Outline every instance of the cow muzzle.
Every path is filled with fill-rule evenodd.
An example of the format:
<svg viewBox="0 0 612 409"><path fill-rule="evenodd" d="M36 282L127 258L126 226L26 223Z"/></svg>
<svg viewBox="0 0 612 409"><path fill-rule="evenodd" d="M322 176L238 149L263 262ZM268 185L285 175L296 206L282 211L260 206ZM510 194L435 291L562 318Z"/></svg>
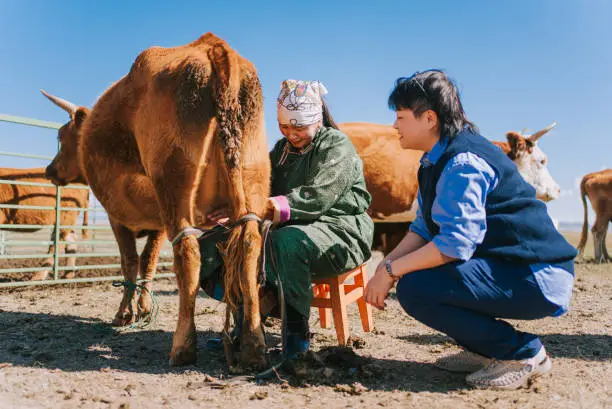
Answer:
<svg viewBox="0 0 612 409"><path fill-rule="evenodd" d="M66 181L58 177L57 170L53 164L50 165L46 167L45 174L46 178L50 179L52 183L58 186L64 186L68 183Z"/></svg>

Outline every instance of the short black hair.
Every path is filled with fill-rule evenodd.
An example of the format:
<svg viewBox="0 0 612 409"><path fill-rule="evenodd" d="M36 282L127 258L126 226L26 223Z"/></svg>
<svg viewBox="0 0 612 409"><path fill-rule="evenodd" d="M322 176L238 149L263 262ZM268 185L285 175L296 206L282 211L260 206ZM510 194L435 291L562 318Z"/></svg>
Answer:
<svg viewBox="0 0 612 409"><path fill-rule="evenodd" d="M413 111L415 116L418 117L428 110L433 110L438 117L441 138L453 138L457 133L466 128L474 132L479 132L477 127L468 119L464 111L456 85L442 70L433 69L422 72L417 72L409 77L401 77L396 80L395 86L388 99L388 107L393 110L409 109Z"/></svg>

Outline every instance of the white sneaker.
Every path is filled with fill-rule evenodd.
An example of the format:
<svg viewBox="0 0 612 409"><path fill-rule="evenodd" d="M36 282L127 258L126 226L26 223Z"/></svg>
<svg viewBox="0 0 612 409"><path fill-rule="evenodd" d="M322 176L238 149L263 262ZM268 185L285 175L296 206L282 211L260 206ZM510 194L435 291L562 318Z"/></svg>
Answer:
<svg viewBox="0 0 612 409"><path fill-rule="evenodd" d="M547 355L543 346L535 357L523 360L515 361L506 361L494 360L486 367L478 371L467 376L466 380L468 384L475 387L513 390L527 385L529 379L534 378L550 371L551 367L551 360Z"/></svg>
<svg viewBox="0 0 612 409"><path fill-rule="evenodd" d="M465 350L458 353L440 358L433 365L439 368L450 372L469 373L476 372L490 364L494 360L466 350Z"/></svg>

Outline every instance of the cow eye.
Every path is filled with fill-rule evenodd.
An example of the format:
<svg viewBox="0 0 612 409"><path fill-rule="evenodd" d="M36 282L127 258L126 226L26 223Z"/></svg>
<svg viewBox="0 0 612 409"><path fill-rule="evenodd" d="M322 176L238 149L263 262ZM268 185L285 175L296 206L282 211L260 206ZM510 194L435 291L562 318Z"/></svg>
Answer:
<svg viewBox="0 0 612 409"><path fill-rule="evenodd" d="M544 166L545 164L546 166L546 160L544 159L540 161L540 164Z"/></svg>

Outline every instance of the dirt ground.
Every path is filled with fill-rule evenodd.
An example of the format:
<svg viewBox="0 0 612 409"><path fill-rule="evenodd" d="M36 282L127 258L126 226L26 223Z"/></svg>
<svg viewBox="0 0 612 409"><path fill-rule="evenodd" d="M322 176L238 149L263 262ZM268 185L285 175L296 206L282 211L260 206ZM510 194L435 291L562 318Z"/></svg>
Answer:
<svg viewBox="0 0 612 409"><path fill-rule="evenodd" d="M446 373L431 366L436 358L459 350L452 340L420 324L403 313L392 293L385 311L374 311L375 330L368 334L361 330L356 306L349 309L353 339L349 348L337 348L334 329L320 329L318 314L313 311L310 324L314 332L313 353L307 356L303 367L280 373L279 378L258 382L248 377L230 375L222 352L206 349L206 338L218 336L222 324L224 308L221 304L202 295L197 299L198 361L197 365L176 369L168 366L168 357L177 316L178 297L174 280L160 280L154 285L160 312L157 321L149 328L115 332L109 325L122 293L108 283L0 290L0 408L194 408L198 407L309 408L407 407L422 408L589 408L612 407L612 264L599 266L584 261L577 266L572 310L563 317L530 321L513 321L519 329L539 333L553 360L553 369L550 373L532 383L528 389L506 392L470 389L461 375ZM278 322L271 321L266 329L269 346L279 342Z"/></svg>

